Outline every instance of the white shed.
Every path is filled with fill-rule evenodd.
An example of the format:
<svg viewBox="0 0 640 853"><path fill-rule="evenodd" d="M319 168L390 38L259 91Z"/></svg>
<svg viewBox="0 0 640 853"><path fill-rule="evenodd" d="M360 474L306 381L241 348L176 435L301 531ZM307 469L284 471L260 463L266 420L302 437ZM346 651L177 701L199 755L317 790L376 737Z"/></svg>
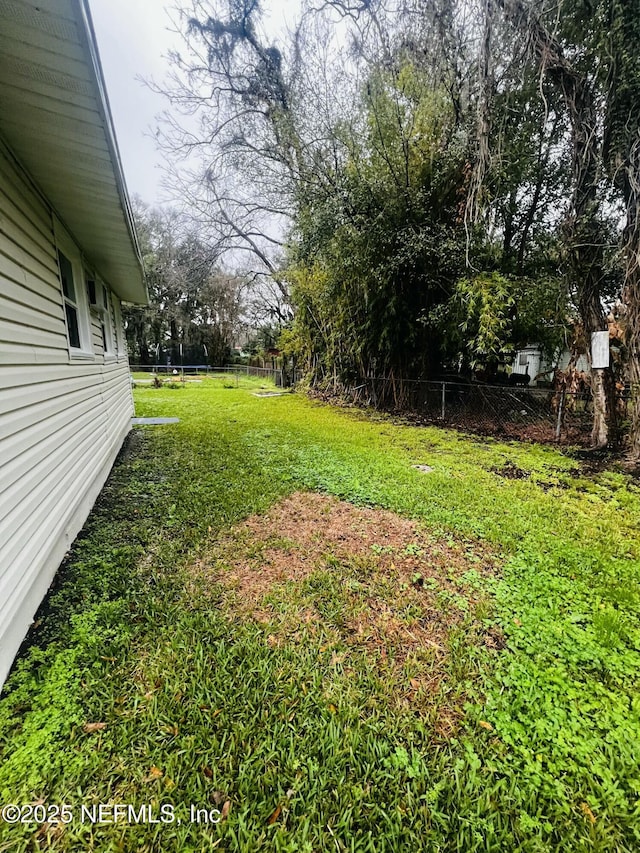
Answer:
<svg viewBox="0 0 640 853"><path fill-rule="evenodd" d="M556 353L554 359L550 361L544 358L540 344L529 344L525 347L517 351L511 366L513 373L530 374L529 386L536 386L539 380L543 378L548 381L552 381L554 370L558 369L563 371L567 369L571 359L571 351L566 348ZM588 359L585 355L580 355L577 360L576 365L578 372L590 373L590 365Z"/></svg>
<svg viewBox="0 0 640 853"><path fill-rule="evenodd" d="M121 312L121 301L143 304L147 301L138 247L86 0L6 0L0 3L0 686L66 551L82 526L107 477L130 426L133 407Z"/></svg>
<svg viewBox="0 0 640 853"><path fill-rule="evenodd" d="M531 377L528 384L534 386L537 384L537 376L544 367L542 364L542 356L540 348L537 344L530 344L518 351L515 356L512 366L512 373L527 374Z"/></svg>

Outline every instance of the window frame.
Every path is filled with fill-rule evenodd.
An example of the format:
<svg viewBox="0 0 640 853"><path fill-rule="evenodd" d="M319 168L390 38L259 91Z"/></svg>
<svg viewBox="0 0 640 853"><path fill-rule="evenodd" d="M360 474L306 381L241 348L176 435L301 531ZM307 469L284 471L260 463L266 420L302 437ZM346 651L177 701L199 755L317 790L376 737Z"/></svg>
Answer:
<svg viewBox="0 0 640 853"><path fill-rule="evenodd" d="M95 358L91 343L91 326L85 282L85 277L81 254L75 244L59 223L55 220L54 229L57 267L69 355L71 359L86 360ZM65 294L60 256L64 256L71 269L74 299ZM67 313L67 306L75 311L78 330L79 347L74 346L71 341L71 334Z"/></svg>
<svg viewBox="0 0 640 853"><path fill-rule="evenodd" d="M88 297L90 313L100 327L102 340L102 355L105 361L117 360L117 344L113 332L111 297L111 291L103 281L90 270L85 269L85 281Z"/></svg>
<svg viewBox="0 0 640 853"><path fill-rule="evenodd" d="M117 346L113 330L112 315L111 292L107 285L98 278L96 281L96 287L102 291L104 312L100 321L103 337L103 353L105 360L117 360Z"/></svg>
<svg viewBox="0 0 640 853"><path fill-rule="evenodd" d="M114 337L116 349L116 357L119 359L127 359L128 355L122 310L121 299L112 293L111 295L112 299L114 326Z"/></svg>
<svg viewBox="0 0 640 853"><path fill-rule="evenodd" d="M59 273L62 286L62 293L64 308L68 345L70 350L80 350L82 341L80 328L81 324L79 307L77 299L75 277L73 271L73 265L71 261L62 250L58 247L57 254ZM68 274L71 279L69 283L70 287L66 286L67 272L68 267ZM73 319L73 323L70 322L70 315ZM66 291L71 290L71 294ZM77 344L73 342L77 339Z"/></svg>

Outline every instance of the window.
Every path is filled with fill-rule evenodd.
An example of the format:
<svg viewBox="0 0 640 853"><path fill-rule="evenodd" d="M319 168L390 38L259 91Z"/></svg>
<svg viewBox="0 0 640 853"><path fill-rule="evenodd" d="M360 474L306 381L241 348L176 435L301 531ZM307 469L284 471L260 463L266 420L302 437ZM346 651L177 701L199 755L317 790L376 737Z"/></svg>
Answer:
<svg viewBox="0 0 640 853"><path fill-rule="evenodd" d="M105 285L92 279L87 279L87 289L90 307L93 312L97 315L98 321L100 326L104 355L115 355L114 346L112 322L110 293Z"/></svg>
<svg viewBox="0 0 640 853"><path fill-rule="evenodd" d="M74 281L72 263L62 251L58 250L58 255L60 274L63 290L68 335L70 348L81 349L81 342L79 316L79 309Z"/></svg>
<svg viewBox="0 0 640 853"><path fill-rule="evenodd" d="M54 231L57 249L58 266L70 356L75 359L93 359L94 355L91 346L91 330L81 255L78 248L69 235L54 216Z"/></svg>
<svg viewBox="0 0 640 853"><path fill-rule="evenodd" d="M126 356L126 345L124 337L124 329L122 317L120 301L116 296L112 296L115 344L118 357L122 356Z"/></svg>
<svg viewBox="0 0 640 853"><path fill-rule="evenodd" d="M104 310L102 317L101 324L103 341L104 353L110 355L114 354L113 338L111 318L111 304L109 296L109 292L104 285L97 285L101 291Z"/></svg>

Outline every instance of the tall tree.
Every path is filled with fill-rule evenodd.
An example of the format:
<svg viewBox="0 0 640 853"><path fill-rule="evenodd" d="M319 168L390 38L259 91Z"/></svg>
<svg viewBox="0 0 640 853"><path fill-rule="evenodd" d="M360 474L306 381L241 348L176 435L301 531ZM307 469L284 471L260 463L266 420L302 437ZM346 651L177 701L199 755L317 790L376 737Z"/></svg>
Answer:
<svg viewBox="0 0 640 853"><path fill-rule="evenodd" d="M242 255L250 257L256 273L267 273L286 296L286 284L280 273L279 257L298 187L307 172L307 159L297 130L294 57L286 56L261 27L262 5L256 0L195 0L178 11L178 24L184 37L184 51L172 53L173 75L162 89L170 99L174 110L159 127L159 140L174 165L169 178L175 192L188 203L191 214L215 236L220 250L237 258Z"/></svg>
<svg viewBox="0 0 640 853"><path fill-rule="evenodd" d="M571 127L572 190L570 211L565 221L564 243L567 252L572 282L576 290L580 317L588 342L593 332L607 329L602 297L602 285L604 278L604 242L599 193L602 175L602 126L596 79L584 59L585 40L580 38L578 15L570 17L562 42L545 24L543 16L545 4L536 0L496 0L507 19L526 39L541 74L549 80L561 96ZM597 447L605 447L614 434L616 413L614 380L611 369L592 368L591 373L594 411L592 444ZM575 40L572 46L577 60L571 61L566 54L571 37ZM490 3L486 14L491 15Z"/></svg>
<svg viewBox="0 0 640 853"><path fill-rule="evenodd" d="M456 129L455 115L445 91L434 86L428 75L408 60L383 70L373 71L363 89L355 127L343 137L348 155L343 167L335 172L334 186L315 196L307 216L297 221L292 242L292 261L295 279L294 298L301 312L297 322L310 346L308 356L318 378L324 376L337 383L350 383L372 374L392 379L398 388L405 379L434 375L442 358L438 329L428 323L432 308L447 299L454 281L461 274L464 254L464 232L458 209L463 181L464 152Z"/></svg>
<svg viewBox="0 0 640 853"><path fill-rule="evenodd" d="M276 327L286 326L296 308L294 349L307 353L316 375L346 381L378 371L396 376L427 375L458 356L475 361L486 348L489 360L509 352L522 335L538 332L548 346L559 337L568 297L573 298L588 347L589 333L606 329L606 302L614 297L618 283L611 260L616 205L620 199L626 208L625 254L628 348L634 390L640 383L638 280L638 119L632 108L639 89L635 22L624 0L579 0L558 4L549 0L308 0L296 31L278 40L265 34L260 0L194 0L179 12L187 50L174 58L173 104L199 119L187 128L172 118L162 135L187 177L179 186L199 221L214 231L223 250L250 253L251 280L264 282L253 301ZM593 369L593 443L601 447L615 435L614 385L611 371ZM470 303L489 323L487 341L473 331L475 320L458 312ZM634 396L633 454L640 454L640 394ZM508 293L509 312L495 296Z"/></svg>
<svg viewBox="0 0 640 853"><path fill-rule="evenodd" d="M241 300L242 280L224 273L217 265L217 252L202 241L198 234L184 227L176 211L150 209L137 200L134 204L134 216L142 250L146 280L150 298L149 306L142 308L127 308L124 313L128 341L133 360L143 364L163 363L167 359L175 365L181 362L219 364L226 360L241 318L242 307Z"/></svg>
<svg viewBox="0 0 640 853"><path fill-rule="evenodd" d="M640 462L640 49L640 3L621 0L609 0L604 5L604 12L601 16L602 29L599 40L604 60L607 106L605 132L605 157L611 179L623 198L626 220L623 234L624 278L623 300L626 310L626 333L627 359L631 389L631 421L629 439L629 460L637 466Z"/></svg>

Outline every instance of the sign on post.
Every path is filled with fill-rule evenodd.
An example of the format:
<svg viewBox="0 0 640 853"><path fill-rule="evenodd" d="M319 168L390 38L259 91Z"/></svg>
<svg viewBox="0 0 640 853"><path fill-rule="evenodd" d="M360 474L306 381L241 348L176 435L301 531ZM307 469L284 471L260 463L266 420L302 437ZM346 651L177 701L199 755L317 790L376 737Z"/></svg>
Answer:
<svg viewBox="0 0 640 853"><path fill-rule="evenodd" d="M608 368L610 363L609 342L609 332L605 330L593 332L591 336L591 365L592 369L604 369Z"/></svg>

